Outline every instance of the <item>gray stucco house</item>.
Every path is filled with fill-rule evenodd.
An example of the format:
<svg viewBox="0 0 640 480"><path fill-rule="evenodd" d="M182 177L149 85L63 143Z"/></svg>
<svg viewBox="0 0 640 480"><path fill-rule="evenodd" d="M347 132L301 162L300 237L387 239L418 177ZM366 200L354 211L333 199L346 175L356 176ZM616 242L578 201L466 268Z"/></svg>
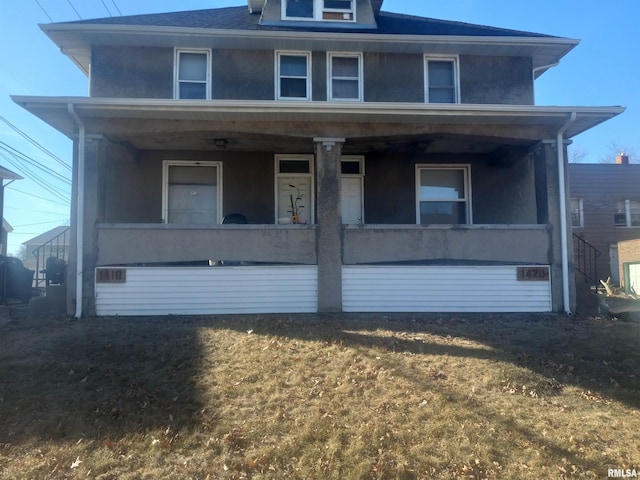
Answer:
<svg viewBox="0 0 640 480"><path fill-rule="evenodd" d="M624 111L619 107L541 107L534 103L534 81L579 43L573 39L383 12L382 0L252 0L238 7L47 24L41 28L90 79L90 97L13 97L16 102L74 140L74 189L69 309L77 315L211 314L215 313L416 311L463 312L571 311L574 299L565 144L574 136Z"/></svg>

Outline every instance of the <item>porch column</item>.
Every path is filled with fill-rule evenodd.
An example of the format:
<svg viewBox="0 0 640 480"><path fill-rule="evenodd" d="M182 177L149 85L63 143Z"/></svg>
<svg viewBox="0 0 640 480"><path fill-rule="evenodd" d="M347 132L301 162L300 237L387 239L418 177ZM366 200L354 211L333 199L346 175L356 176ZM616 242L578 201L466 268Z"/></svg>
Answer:
<svg viewBox="0 0 640 480"><path fill-rule="evenodd" d="M341 207L341 153L345 138L314 138L317 177L316 188L317 195L316 210L317 221L316 234L316 241L318 268L318 311L323 312L340 312L342 308L342 242Z"/></svg>
<svg viewBox="0 0 640 480"><path fill-rule="evenodd" d="M87 135L85 143L85 183L83 203L84 218L83 239L83 270L82 275L83 299L76 299L76 279L77 251L76 234L78 226L76 221L77 203L77 192L75 188L72 194L70 255L67 278L67 311L71 316L75 310L75 301L82 301L83 316L95 316L95 268L97 264L97 224L104 222L104 180L107 143L101 135ZM78 143L77 139L74 143L74 185L77 185L78 173Z"/></svg>

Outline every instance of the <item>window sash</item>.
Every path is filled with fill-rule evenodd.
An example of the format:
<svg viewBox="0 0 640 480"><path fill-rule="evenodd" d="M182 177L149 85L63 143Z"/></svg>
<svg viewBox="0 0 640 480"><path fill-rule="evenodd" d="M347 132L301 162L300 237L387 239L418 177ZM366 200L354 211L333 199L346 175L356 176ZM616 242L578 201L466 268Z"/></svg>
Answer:
<svg viewBox="0 0 640 480"><path fill-rule="evenodd" d="M614 216L614 227L640 227L640 201L630 200L629 199L616 202L616 210Z"/></svg>
<svg viewBox="0 0 640 480"><path fill-rule="evenodd" d="M310 53L282 53L277 55L277 64L278 79L277 83L278 87L277 98L282 99L310 100Z"/></svg>
<svg viewBox="0 0 640 480"><path fill-rule="evenodd" d="M457 58L445 57L441 58L437 57L425 57L425 61L426 103L459 103L458 94L458 83Z"/></svg>
<svg viewBox="0 0 640 480"><path fill-rule="evenodd" d="M328 21L349 22L355 20L355 9L354 0L282 0L282 19L313 21Z"/></svg>
<svg viewBox="0 0 640 480"><path fill-rule="evenodd" d="M472 224L471 205L470 167L466 165L462 166L432 165L416 165L416 220L417 224Z"/></svg>
<svg viewBox="0 0 640 480"><path fill-rule="evenodd" d="M210 99L210 85L211 71L210 50L176 50L175 61L175 98L180 99Z"/></svg>
<svg viewBox="0 0 640 480"><path fill-rule="evenodd" d="M164 161L163 166L163 222L172 224L205 225L219 224L221 220L222 202L222 163L216 162Z"/></svg>
<svg viewBox="0 0 640 480"><path fill-rule="evenodd" d="M330 53L328 59L328 64L329 79L328 84L329 88L328 97L331 100L341 100L362 101L362 58L360 54L342 54Z"/></svg>
<svg viewBox="0 0 640 480"><path fill-rule="evenodd" d="M572 227L581 228L584 226L583 201L581 198L571 198L571 221Z"/></svg>

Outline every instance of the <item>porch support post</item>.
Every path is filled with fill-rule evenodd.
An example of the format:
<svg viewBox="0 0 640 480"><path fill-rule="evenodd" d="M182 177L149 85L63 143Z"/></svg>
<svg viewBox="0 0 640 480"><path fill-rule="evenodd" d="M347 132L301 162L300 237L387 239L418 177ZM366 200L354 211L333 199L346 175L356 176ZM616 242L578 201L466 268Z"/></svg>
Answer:
<svg viewBox="0 0 640 480"><path fill-rule="evenodd" d="M314 138L317 177L316 188L317 197L316 208L317 216L316 241L318 268L318 311L323 312L340 312L342 308L342 232L341 209L341 153L345 138Z"/></svg>
<svg viewBox="0 0 640 480"><path fill-rule="evenodd" d="M76 299L76 283L77 279L75 275L67 275L67 310L70 315L75 309L75 302L82 301L82 317L95 315L95 268L97 264L98 247L97 242L97 225L104 221L104 190L103 185L107 143L101 135L87 135L84 144L84 193L82 201L83 207L83 229L82 233L83 249L77 249L77 233L78 224L74 216L77 211L77 192L73 192L72 199L71 245L68 272L75 272L78 258L78 252L82 251L82 299ZM74 147L76 159L79 153L80 143L76 140ZM74 167L74 177L77 182L78 174L78 164L76 160Z"/></svg>

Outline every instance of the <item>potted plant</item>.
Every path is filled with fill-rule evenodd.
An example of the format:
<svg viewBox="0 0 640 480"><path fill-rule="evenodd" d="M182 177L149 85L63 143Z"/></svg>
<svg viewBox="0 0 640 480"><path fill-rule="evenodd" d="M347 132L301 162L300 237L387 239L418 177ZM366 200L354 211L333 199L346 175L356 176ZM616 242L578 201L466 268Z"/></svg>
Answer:
<svg viewBox="0 0 640 480"><path fill-rule="evenodd" d="M295 199L294 198L293 194L290 194L290 210L288 210L292 217L292 224L298 224L300 220L300 214L304 206L299 204L303 197L302 193L301 193L299 188L295 185L289 184L290 188L295 188L297 193Z"/></svg>

